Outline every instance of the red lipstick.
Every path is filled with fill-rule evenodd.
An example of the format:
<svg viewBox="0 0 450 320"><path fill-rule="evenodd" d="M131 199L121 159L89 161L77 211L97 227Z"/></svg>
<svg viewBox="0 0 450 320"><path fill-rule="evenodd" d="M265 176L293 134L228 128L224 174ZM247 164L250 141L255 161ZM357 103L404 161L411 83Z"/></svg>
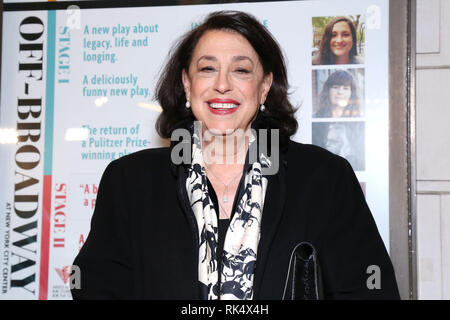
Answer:
<svg viewBox="0 0 450 320"><path fill-rule="evenodd" d="M211 113L218 115L225 115L233 113L238 109L240 104L235 100L227 98L215 98L207 101L208 107ZM236 107L230 108L215 108L211 107L211 104L232 104L236 105Z"/></svg>
<svg viewBox="0 0 450 320"><path fill-rule="evenodd" d="M213 98L215 99L211 99L206 102L211 103L230 103L234 104L239 105L239 102L236 101L232 99L226 98L227 99L223 98Z"/></svg>

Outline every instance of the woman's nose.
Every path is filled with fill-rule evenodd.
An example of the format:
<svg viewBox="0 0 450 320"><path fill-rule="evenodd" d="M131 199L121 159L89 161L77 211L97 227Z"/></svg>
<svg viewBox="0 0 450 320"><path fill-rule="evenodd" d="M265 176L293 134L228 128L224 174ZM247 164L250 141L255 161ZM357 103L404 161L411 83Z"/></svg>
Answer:
<svg viewBox="0 0 450 320"><path fill-rule="evenodd" d="M219 71L216 81L215 89L219 92L222 93L224 93L231 90L232 89L232 85L230 79L229 80L229 75L228 73L223 71Z"/></svg>

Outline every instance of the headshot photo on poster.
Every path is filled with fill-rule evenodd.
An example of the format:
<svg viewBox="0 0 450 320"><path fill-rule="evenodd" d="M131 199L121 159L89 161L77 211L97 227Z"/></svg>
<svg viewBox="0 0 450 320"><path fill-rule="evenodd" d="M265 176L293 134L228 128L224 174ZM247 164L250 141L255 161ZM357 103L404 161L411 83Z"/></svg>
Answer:
<svg viewBox="0 0 450 320"><path fill-rule="evenodd" d="M352 118L364 116L364 68L356 68L354 69L321 69L312 71L312 90L313 112L313 118Z"/></svg>
<svg viewBox="0 0 450 320"><path fill-rule="evenodd" d="M350 163L354 171L365 171L365 123L361 121L341 121L339 122L318 122L312 123L312 143L326 149L331 152L344 158Z"/></svg>
<svg viewBox="0 0 450 320"><path fill-rule="evenodd" d="M317 17L312 17L313 32L312 55L312 65L329 65L352 64L364 64L365 21L362 15L355 15L353 16Z"/></svg>

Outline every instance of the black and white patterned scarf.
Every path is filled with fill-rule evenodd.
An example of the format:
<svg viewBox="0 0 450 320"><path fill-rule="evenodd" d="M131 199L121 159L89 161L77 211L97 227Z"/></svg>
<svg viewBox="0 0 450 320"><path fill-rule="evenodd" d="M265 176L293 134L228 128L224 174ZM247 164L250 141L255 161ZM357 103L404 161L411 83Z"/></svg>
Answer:
<svg viewBox="0 0 450 320"><path fill-rule="evenodd" d="M237 206L236 211L230 223L224 242L223 257L217 257L218 231L218 216L209 195L202 153L201 139L198 132L194 129L192 151L192 164L188 171L188 177L186 183L187 192L197 223L199 234L199 259L198 272L201 285L201 297L206 299L249 300L253 298L253 283L255 266L257 259L257 250L260 238L260 228L265 195L267 186L267 178L262 175L262 167L270 167L270 162L265 156L261 154L258 161L254 162L245 177L245 191ZM220 291L218 283L218 263L222 263ZM256 138L252 135L249 145L255 142Z"/></svg>

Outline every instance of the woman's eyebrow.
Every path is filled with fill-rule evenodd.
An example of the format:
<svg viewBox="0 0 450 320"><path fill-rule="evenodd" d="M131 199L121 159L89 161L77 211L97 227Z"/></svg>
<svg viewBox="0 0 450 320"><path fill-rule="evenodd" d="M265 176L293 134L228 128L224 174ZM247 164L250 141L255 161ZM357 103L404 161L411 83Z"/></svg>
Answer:
<svg viewBox="0 0 450 320"><path fill-rule="evenodd" d="M250 57L241 55L237 56L233 56L232 59L233 62L239 61L246 60L250 61L252 64L253 66L253 61ZM204 59L210 61L216 62L218 59L214 56L208 55L204 55L199 58L198 57L197 63Z"/></svg>
<svg viewBox="0 0 450 320"><path fill-rule="evenodd" d="M248 60L253 64L253 60L250 57L246 56L235 56L231 59L235 62L237 61Z"/></svg>
<svg viewBox="0 0 450 320"><path fill-rule="evenodd" d="M217 58L213 56L209 55L205 55L201 56L199 59L198 57L197 63L198 63L203 59L210 61L217 61Z"/></svg>

